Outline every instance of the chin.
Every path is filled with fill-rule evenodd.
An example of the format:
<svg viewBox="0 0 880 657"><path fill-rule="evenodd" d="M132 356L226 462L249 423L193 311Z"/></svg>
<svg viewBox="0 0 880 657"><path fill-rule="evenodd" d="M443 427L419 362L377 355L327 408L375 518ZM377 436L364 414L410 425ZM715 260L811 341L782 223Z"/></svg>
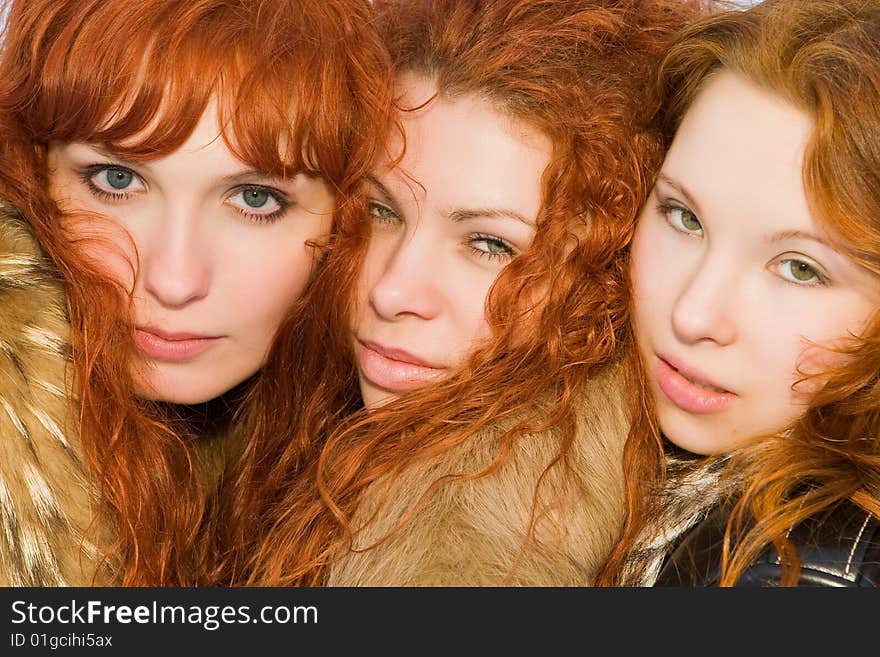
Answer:
<svg viewBox="0 0 880 657"><path fill-rule="evenodd" d="M399 396L389 391L378 388L367 382L361 377L360 387L361 389L361 395L364 406L367 410L373 410L385 405L394 400Z"/></svg>
<svg viewBox="0 0 880 657"><path fill-rule="evenodd" d="M149 386L145 386L136 392L140 398L150 401L172 404L187 405L193 405L203 403L211 400L221 395L221 392L194 390L186 390L171 388L160 388Z"/></svg>
<svg viewBox="0 0 880 657"><path fill-rule="evenodd" d="M229 381L220 381L215 377L206 376L194 377L176 376L172 373L164 375L157 373L139 381L136 393L142 399L169 404L192 405L208 402L226 393L248 377L235 378Z"/></svg>
<svg viewBox="0 0 880 657"><path fill-rule="evenodd" d="M713 427L702 426L691 418L684 419L680 417L676 417L674 413L667 414L660 410L659 415L659 428L667 440L678 447L694 454L705 456L723 451L724 441L718 439L718 431Z"/></svg>

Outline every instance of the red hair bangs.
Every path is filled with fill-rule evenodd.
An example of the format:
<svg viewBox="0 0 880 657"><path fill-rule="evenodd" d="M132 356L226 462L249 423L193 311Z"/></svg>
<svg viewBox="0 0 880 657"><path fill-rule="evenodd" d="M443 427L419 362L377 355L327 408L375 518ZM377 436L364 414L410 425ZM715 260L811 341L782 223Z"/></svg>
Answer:
<svg viewBox="0 0 880 657"><path fill-rule="evenodd" d="M145 160L166 155L182 145L212 101L216 101L224 138L232 153L253 167L286 177L299 172L324 177L337 186L354 179L346 169L347 155L339 146L358 141L352 133L363 128L363 113L371 114L350 84L351 76L365 78L369 63L358 62L376 51L375 44L361 46L349 36L355 20L366 21L361 3L263 2L258 10L240 0L195 0L188 2L130 2L122 0L84 0L72 4L35 0L14 6L8 21L18 27L7 35L4 47L19 60L19 80L7 80L19 105L10 109L20 121L25 138L46 147L51 141L104 143L125 157ZM340 51L333 58L326 55L327 42ZM366 90L370 102L382 102L372 96L384 90Z"/></svg>

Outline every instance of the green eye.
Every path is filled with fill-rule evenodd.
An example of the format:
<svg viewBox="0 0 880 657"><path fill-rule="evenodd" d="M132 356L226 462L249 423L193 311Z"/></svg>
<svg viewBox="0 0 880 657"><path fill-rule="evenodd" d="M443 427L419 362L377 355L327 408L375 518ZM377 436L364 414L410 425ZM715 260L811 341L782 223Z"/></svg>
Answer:
<svg viewBox="0 0 880 657"><path fill-rule="evenodd" d="M113 202L127 199L133 194L145 191L145 184L134 171L122 166L107 164L95 164L85 167L78 175L93 194L102 200Z"/></svg>
<svg viewBox="0 0 880 657"><path fill-rule="evenodd" d="M128 188L131 184L133 180L133 173L127 169L117 168L109 168L105 170L105 177L108 185L116 190L123 190Z"/></svg>
<svg viewBox="0 0 880 657"><path fill-rule="evenodd" d="M821 275L811 265L799 260L790 259L780 262L782 276L791 282L801 283L820 282L823 280Z"/></svg>
<svg viewBox="0 0 880 657"><path fill-rule="evenodd" d="M516 250L511 243L497 236L486 234L474 234L469 237L469 245L472 251L479 256L493 260L509 260L516 254Z"/></svg>
<svg viewBox="0 0 880 657"><path fill-rule="evenodd" d="M264 207L271 197L271 196L267 190L255 188L251 188L243 191L242 196L244 203L253 208L260 208Z"/></svg>
<svg viewBox="0 0 880 657"><path fill-rule="evenodd" d="M696 231L701 229L702 227L700 223L692 213L686 212L682 212L682 225L683 225L690 230Z"/></svg>
<svg viewBox="0 0 880 657"><path fill-rule="evenodd" d="M274 188L252 185L239 188L225 201L237 211L245 216L258 222L271 222L281 217L292 204L281 191Z"/></svg>
<svg viewBox="0 0 880 657"><path fill-rule="evenodd" d="M802 281L807 281L813 279L816 275L814 271L807 265L803 263L792 262L791 267L791 271L795 279Z"/></svg>
<svg viewBox="0 0 880 657"><path fill-rule="evenodd" d="M695 232L703 230L701 224L695 215L691 212L682 208L675 208L673 211L673 219L677 221L683 228L690 232Z"/></svg>
<svg viewBox="0 0 880 657"><path fill-rule="evenodd" d="M498 254L505 254L509 253L510 249L503 242L499 240L487 240L489 239L483 241L486 247L486 249L489 253Z"/></svg>
<svg viewBox="0 0 880 657"><path fill-rule="evenodd" d="M661 203L658 207L659 212L663 215L670 226L679 231L689 235L701 236L703 232L702 224L693 212L677 204L669 203Z"/></svg>
<svg viewBox="0 0 880 657"><path fill-rule="evenodd" d="M369 209L370 213L373 217L381 222L392 222L400 218L398 214L392 209L386 205L373 200L369 201Z"/></svg>

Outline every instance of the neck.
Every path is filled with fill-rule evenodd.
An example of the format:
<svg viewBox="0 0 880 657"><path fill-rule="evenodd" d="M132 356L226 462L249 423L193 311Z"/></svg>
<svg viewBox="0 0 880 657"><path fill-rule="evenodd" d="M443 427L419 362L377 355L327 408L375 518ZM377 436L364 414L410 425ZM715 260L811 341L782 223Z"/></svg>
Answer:
<svg viewBox="0 0 880 657"><path fill-rule="evenodd" d="M256 374L223 394L208 401L196 404L181 404L161 403L157 404L158 411L172 423L181 435L188 435L198 438L216 435L229 425L236 413L241 407L257 376Z"/></svg>

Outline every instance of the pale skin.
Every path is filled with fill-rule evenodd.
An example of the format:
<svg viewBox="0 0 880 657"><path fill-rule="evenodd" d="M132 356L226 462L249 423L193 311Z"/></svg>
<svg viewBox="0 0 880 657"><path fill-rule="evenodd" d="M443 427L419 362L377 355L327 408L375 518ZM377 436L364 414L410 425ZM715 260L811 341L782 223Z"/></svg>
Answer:
<svg viewBox="0 0 880 657"><path fill-rule="evenodd" d="M450 99L439 96L422 109L404 114L407 153L399 168L391 169L382 162L375 168L370 186L373 230L359 285L358 312L351 332L363 399L367 408L378 406L404 392L451 374L490 332L485 313L487 294L503 268L531 244L541 203L541 176L550 159L550 140L536 130L505 117L482 98L467 95ZM436 93L436 84L431 79L405 73L397 84L406 106L417 107Z"/></svg>
<svg viewBox="0 0 880 657"><path fill-rule="evenodd" d="M215 107L210 105L187 141L172 154L145 162L130 162L98 144L60 143L51 145L49 155L51 192L64 210L96 212L112 221L70 220L75 234L105 239L85 241L85 247L134 297L135 340L145 357L145 366L136 370L138 393L145 398L181 404L201 403L219 396L257 372L263 364L277 328L307 284L315 265L315 252L305 242L324 238L330 230L334 198L325 182L302 175L287 179L267 175L234 158L220 135Z"/></svg>
<svg viewBox="0 0 880 657"><path fill-rule="evenodd" d="M878 278L847 257L838 239L810 209L802 177L805 148L813 127L812 118L783 99L728 71L711 77L684 116L653 191L640 216L632 248L632 274L637 335L661 429L672 442L696 454L721 454L747 438L780 431L802 414L822 378L800 383L801 374L821 374L843 357L815 345L840 346L849 335L857 335L880 303Z"/></svg>

